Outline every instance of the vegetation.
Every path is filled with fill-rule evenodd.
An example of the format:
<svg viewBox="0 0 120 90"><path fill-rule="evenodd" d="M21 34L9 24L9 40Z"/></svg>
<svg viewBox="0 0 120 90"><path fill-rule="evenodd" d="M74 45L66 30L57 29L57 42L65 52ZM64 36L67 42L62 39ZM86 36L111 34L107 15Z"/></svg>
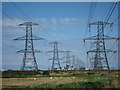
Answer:
<svg viewBox="0 0 120 90"><path fill-rule="evenodd" d="M43 75L50 76L50 72L48 71L43 71Z"/></svg>
<svg viewBox="0 0 120 90"><path fill-rule="evenodd" d="M4 71L3 74L3 88L119 88L118 83L118 77L119 71L117 70L112 70L110 74L108 71L14 71L10 70L8 71Z"/></svg>
<svg viewBox="0 0 120 90"><path fill-rule="evenodd" d="M2 74L2 78L23 78L32 77L34 75L41 74L41 72L39 71L22 71L18 70L14 71L13 70L9 70L7 71L3 71Z"/></svg>

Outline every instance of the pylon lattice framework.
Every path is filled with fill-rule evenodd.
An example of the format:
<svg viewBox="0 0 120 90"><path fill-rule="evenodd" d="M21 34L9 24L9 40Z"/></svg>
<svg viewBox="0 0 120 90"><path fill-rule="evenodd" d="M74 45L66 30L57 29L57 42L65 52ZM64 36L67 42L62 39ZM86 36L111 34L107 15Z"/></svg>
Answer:
<svg viewBox="0 0 120 90"><path fill-rule="evenodd" d="M54 49L50 51L46 52L49 53L53 53L53 57L48 60L53 60L52 65L51 71L52 70L61 70L61 67L59 59L60 60L63 58L59 58L59 52L64 52L58 49L58 43L60 42L55 42L57 41L51 43L49 43L54 45Z"/></svg>
<svg viewBox="0 0 120 90"><path fill-rule="evenodd" d="M91 63L93 63L93 69L96 70L100 70L106 68L106 69L110 69L108 61L107 53L110 52L115 52L113 53L117 52L109 49L106 49L105 44L105 40L115 39L119 39L117 38L116 38L104 35L104 26L106 25L110 25L111 27L113 23L109 23L101 21L97 21L99 22L90 23L89 25L89 29L91 25L97 25L97 35L92 37L86 38L85 37L84 41L87 40L97 40L92 43L96 45L96 48L92 50L89 50L87 53L87 54L92 53L94 53L94 57L92 58Z"/></svg>
<svg viewBox="0 0 120 90"><path fill-rule="evenodd" d="M36 60L35 53L39 53L40 51L34 49L33 39L34 40L46 40L44 38L40 38L40 37L33 36L32 31L32 26L35 25L40 25L35 23L30 22L26 22L22 24L19 24L19 26L25 26L26 28L26 35L25 36L14 39L15 40L25 40L25 49L23 50L17 51L17 53L24 53L23 59L21 67L21 70L38 70L38 66Z"/></svg>
<svg viewBox="0 0 120 90"><path fill-rule="evenodd" d="M67 71L70 67L71 63L70 62L70 57L71 59L70 54L71 51L65 51L66 55L65 59L66 57L66 63L65 61L66 65L66 69Z"/></svg>

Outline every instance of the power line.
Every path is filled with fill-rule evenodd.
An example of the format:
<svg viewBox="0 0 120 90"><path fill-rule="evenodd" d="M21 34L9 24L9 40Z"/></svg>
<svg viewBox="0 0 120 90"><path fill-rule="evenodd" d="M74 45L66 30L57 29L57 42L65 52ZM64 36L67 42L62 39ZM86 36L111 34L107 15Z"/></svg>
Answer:
<svg viewBox="0 0 120 90"><path fill-rule="evenodd" d="M108 22L114 11L118 3L119 2L114 2L111 7L104 21L107 22ZM108 37L111 31L110 29L107 34ZM104 28L106 26L105 22L104 24ZM115 22L114 20L112 24ZM116 19L115 18L115 20L116 20ZM112 27L111 28L112 30Z"/></svg>
<svg viewBox="0 0 120 90"><path fill-rule="evenodd" d="M96 2L92 2L90 6L89 12L88 16L87 25L85 32L84 39L86 36L88 31L89 23L91 22L94 15L95 10L96 6ZM84 46L87 53L87 49L85 44L84 42ZM90 37L91 37L91 33L89 32ZM93 0L93 1L94 1L95 0ZM90 42L91 42L91 41L90 40Z"/></svg>
<svg viewBox="0 0 120 90"><path fill-rule="evenodd" d="M91 22L95 11L96 6L96 2L92 2L90 6L89 12L88 16L87 25L85 32L84 39L86 37L88 30L89 23Z"/></svg>
<svg viewBox="0 0 120 90"><path fill-rule="evenodd" d="M120 15L119 13L118 17L113 20L113 23L115 23L118 19L119 21Z"/></svg>
<svg viewBox="0 0 120 90"><path fill-rule="evenodd" d="M112 3L114 4L111 8L104 21L104 22L108 22L113 13L113 12L115 8L118 3L119 2L114 2L116 3ZM104 23L104 27L103 27L104 29L107 23Z"/></svg>
<svg viewBox="0 0 120 90"><path fill-rule="evenodd" d="M8 17L6 18L11 18L12 19L12 17L10 17L7 13L3 11L4 16ZM16 19L14 22L15 22L19 25L19 23ZM19 28L23 30L25 29L19 26ZM20 44L20 43L19 42L19 44Z"/></svg>
<svg viewBox="0 0 120 90"><path fill-rule="evenodd" d="M89 17L89 23L92 21L94 14L96 6L96 2L92 2L91 8L89 14L90 12Z"/></svg>
<svg viewBox="0 0 120 90"><path fill-rule="evenodd" d="M102 25L102 28L98 28L99 30L104 30L105 27L107 24L110 24L110 23L108 23L108 22L111 16L111 17L113 12L117 4L117 2L112 4L112 7L110 9L109 13L107 15ZM89 53L89 52L96 52L95 58L96 58L95 62L94 62L94 68L97 69L99 66L102 67L102 62L99 63L97 67L97 65L99 58L101 58L101 57L99 57L99 55L96 54L101 52L100 51L98 52L94 51L97 50L96 48L95 50L91 50L86 53ZM103 47L104 47L104 51L103 51L105 54L104 54L105 55L106 64L108 69L110 69L108 64L107 55L105 50L105 43L103 39ZM100 23L99 24L98 23L91 23L90 25L96 24L95 25L99 25ZM98 46L100 45L100 42L96 42L98 44ZM109 49L110 50L109 52L114 52L113 51ZM95 36L94 38L96 38ZM88 39L90 39L89 37ZM100 34L101 35L101 34ZM98 35L99 36L99 35ZM93 37L92 37L93 38ZM95 40L95 39L94 39ZM113 47L113 46L112 46ZM98 47L97 47L98 48ZM106 49L107 50L107 49Z"/></svg>
<svg viewBox="0 0 120 90"><path fill-rule="evenodd" d="M3 11L4 16L6 16L8 18L14 19L8 15L5 11ZM19 23L17 20L13 21L17 23L16 26L20 24ZM20 28L24 30L22 27L18 27Z"/></svg>
<svg viewBox="0 0 120 90"><path fill-rule="evenodd" d="M111 5L115 2L111 3L106 7L106 10L104 14L101 18L101 20L105 19L106 17L106 13L108 13L108 10L113 6Z"/></svg>
<svg viewBox="0 0 120 90"><path fill-rule="evenodd" d="M112 50L115 45L116 45L117 41L111 46L110 50L111 48Z"/></svg>
<svg viewBox="0 0 120 90"><path fill-rule="evenodd" d="M28 18L29 21L30 19L31 23L33 21L26 13L13 2L10 3L19 10L22 14Z"/></svg>
<svg viewBox="0 0 120 90"><path fill-rule="evenodd" d="M15 53L0 53L1 54L17 54Z"/></svg>
<svg viewBox="0 0 120 90"><path fill-rule="evenodd" d="M40 25L39 25L42 30L49 36L56 41L55 37L54 37L49 33L48 33L46 29L45 29Z"/></svg>
<svg viewBox="0 0 120 90"><path fill-rule="evenodd" d="M15 3L11 2L11 4L19 10L24 16L28 18L28 20L33 21L22 9L18 7ZM54 37L49 33L40 25L39 25L43 31L55 41L58 41L54 38L56 37ZM93 7L94 9L94 4Z"/></svg>
<svg viewBox="0 0 120 90"><path fill-rule="evenodd" d="M3 42L2 43L11 48L17 49L19 49L11 45L7 44Z"/></svg>
<svg viewBox="0 0 120 90"><path fill-rule="evenodd" d="M16 7L19 11L23 13L23 15L27 17L29 20L33 21L25 12L18 7L15 3L11 3L12 5ZM45 33L53 39L55 40L55 37L54 37L47 32L41 25L39 25Z"/></svg>

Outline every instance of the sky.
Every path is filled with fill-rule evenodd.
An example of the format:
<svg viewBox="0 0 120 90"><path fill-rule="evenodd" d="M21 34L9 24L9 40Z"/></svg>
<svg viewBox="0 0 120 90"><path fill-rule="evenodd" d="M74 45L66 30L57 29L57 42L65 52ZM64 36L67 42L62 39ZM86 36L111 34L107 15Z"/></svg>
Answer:
<svg viewBox="0 0 120 90"><path fill-rule="evenodd" d="M96 35L96 28L92 28L91 32L87 32L86 34L87 22L89 17L89 13L92 2L3 2L2 5L2 39L3 37L2 46L2 57L3 55L2 62L2 69L6 70L9 69L20 69L22 62L23 54L17 54L16 51L24 49L24 46L25 42L23 41L18 41L12 40L18 37L26 35L25 34L25 28L23 27L19 28L19 24L26 22L32 22L40 24L41 25L33 27L33 34L40 37L44 38L47 40L34 41L34 45L35 49L43 51L43 53L38 53L36 54L36 58L38 65L39 69L46 69L51 68L52 61L47 60L52 57L52 53L45 53L48 51L53 49L53 46L48 43L55 41L56 41L60 42L59 47L60 50L64 50L64 51L68 50L72 51L70 55L75 55L80 58L81 61L84 62L85 67L89 67L89 62L87 59L87 53L86 55L87 50L90 50L91 46L91 42L89 41L88 40L85 44L83 41L84 38ZM112 2L97 2L96 5L92 20L92 22L100 21L104 20L112 4ZM105 34L108 34L113 37L117 37L118 35L118 29L117 20L116 20L113 25L112 29L106 27L105 32ZM113 68L117 68L116 64L118 63L117 58L117 54L115 54L109 59L109 63L112 69ZM113 50L117 50L117 43L114 39L110 41L106 41L106 48L111 48L114 44ZM117 17L118 14L117 10L118 11L117 7L116 7L109 21L109 22L113 22ZM60 60L61 66L64 66L64 60ZM64 57L65 55L64 53L60 53L60 57ZM108 57L112 56L108 53ZM109 30L111 30L110 32L109 34Z"/></svg>

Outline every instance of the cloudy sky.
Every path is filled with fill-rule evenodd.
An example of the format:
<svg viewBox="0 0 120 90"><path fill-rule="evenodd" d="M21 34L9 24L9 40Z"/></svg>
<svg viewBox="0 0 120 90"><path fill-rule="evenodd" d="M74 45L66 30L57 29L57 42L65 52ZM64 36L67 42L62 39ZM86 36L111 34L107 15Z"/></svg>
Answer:
<svg viewBox="0 0 120 90"><path fill-rule="evenodd" d="M59 45L59 49L62 50L68 50L72 51L70 55L75 55L81 59L84 63L85 67L89 67L89 61L87 61L87 58L86 51L91 49L91 42L89 41L88 40L85 44L83 41L84 38L92 36L96 34L96 30L97 29L93 28L90 33L87 29L87 34L86 31L88 18L91 5L92 2L75 2L77 3L71 2L63 2L59 3L51 2L16 2L18 3L12 2L3 2L2 5L2 34L3 42L2 40L3 48L2 54L3 56L3 69L20 69L20 67L22 63L23 54L17 54L16 51L23 49L24 49L24 41L14 41L15 38L26 35L25 34L25 28L23 27L19 28L18 25L25 22L32 22L40 24L41 25L33 27L33 33L34 35L47 39L44 41L34 41L35 47L35 49L43 51L44 52L36 54L37 64L38 62L39 69L47 69L51 67L52 62L47 59L52 58L52 54L45 53L48 51L53 49L53 46L49 44L50 42L57 41L61 42ZM109 10L113 3L103 2L104 3L97 2L93 16L92 22L101 21L105 19ZM109 28L107 26L104 33L113 37L117 37L118 32L117 21L116 19L118 14L117 11L117 7L116 7L109 21L109 22L113 22L115 19L115 21L112 28ZM117 68L117 62L118 64L117 58L117 54L113 54L108 54L110 66L113 68ZM107 48L111 48L111 46L113 50L117 50L117 42L114 40L110 41L106 41L106 46ZM64 66L64 60L61 60L61 66ZM62 53L61 52L60 57L64 57L65 55L66 54Z"/></svg>

